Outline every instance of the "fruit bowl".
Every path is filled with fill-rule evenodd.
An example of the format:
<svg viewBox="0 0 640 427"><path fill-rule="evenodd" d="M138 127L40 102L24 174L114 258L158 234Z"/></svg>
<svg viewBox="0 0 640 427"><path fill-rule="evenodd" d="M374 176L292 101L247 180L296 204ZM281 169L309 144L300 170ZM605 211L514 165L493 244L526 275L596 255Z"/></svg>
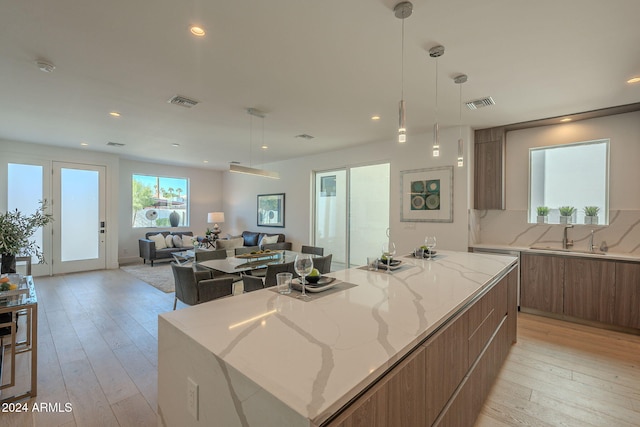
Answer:
<svg viewBox="0 0 640 427"><path fill-rule="evenodd" d="M306 279L307 282L315 284L316 283L320 280L322 276L320 275L316 275L314 276L307 276Z"/></svg>

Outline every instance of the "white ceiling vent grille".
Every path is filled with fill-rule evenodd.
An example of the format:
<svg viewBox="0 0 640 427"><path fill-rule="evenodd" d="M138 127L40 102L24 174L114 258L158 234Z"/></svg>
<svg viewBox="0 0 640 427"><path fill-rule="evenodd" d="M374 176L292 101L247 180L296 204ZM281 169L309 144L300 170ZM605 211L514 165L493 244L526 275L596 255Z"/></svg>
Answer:
<svg viewBox="0 0 640 427"><path fill-rule="evenodd" d="M116 147L122 147L126 145L122 143L113 142L109 141L106 145Z"/></svg>
<svg viewBox="0 0 640 427"><path fill-rule="evenodd" d="M190 108L198 104L199 102L180 95L176 95L170 99L169 98L168 103L180 106L187 108Z"/></svg>
<svg viewBox="0 0 640 427"><path fill-rule="evenodd" d="M495 101L490 97L485 97L483 98L482 98L466 102L466 106L471 110L475 110L481 108L493 105L495 105Z"/></svg>

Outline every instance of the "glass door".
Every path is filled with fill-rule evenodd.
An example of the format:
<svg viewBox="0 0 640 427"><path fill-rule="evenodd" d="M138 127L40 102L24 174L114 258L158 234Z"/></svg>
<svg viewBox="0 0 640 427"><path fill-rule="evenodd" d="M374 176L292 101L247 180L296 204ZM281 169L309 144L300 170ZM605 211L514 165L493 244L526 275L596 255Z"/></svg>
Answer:
<svg viewBox="0 0 640 427"><path fill-rule="evenodd" d="M347 268L353 265L365 265L367 256L377 256L381 250L381 245L387 240L386 231L389 227L390 163L384 163L315 173L314 240L315 246L325 247L325 254L333 254L332 270Z"/></svg>
<svg viewBox="0 0 640 427"><path fill-rule="evenodd" d="M53 274L106 268L105 242L106 241L105 206L105 166L100 166L53 162L53 206L54 210L53 235Z"/></svg>

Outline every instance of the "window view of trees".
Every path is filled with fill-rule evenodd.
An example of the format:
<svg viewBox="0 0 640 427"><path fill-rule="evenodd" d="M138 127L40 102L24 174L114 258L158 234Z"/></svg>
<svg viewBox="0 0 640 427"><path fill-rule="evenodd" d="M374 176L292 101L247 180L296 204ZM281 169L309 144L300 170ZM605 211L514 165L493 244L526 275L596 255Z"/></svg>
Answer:
<svg viewBox="0 0 640 427"><path fill-rule="evenodd" d="M132 179L132 227L176 227L189 226L188 203L188 196L189 180L184 178L163 177L133 174Z"/></svg>

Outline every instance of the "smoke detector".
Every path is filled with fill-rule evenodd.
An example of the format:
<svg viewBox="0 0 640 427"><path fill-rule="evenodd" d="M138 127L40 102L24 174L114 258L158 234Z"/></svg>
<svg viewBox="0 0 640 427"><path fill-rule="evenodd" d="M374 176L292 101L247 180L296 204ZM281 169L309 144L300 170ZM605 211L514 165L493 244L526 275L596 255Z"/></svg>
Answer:
<svg viewBox="0 0 640 427"><path fill-rule="evenodd" d="M168 103L184 107L186 108L190 108L198 104L199 102L195 100L179 95L175 95L175 96L171 98L167 101Z"/></svg>
<svg viewBox="0 0 640 427"><path fill-rule="evenodd" d="M495 101L489 96L490 97L486 97L466 102L466 106L471 110L475 110L481 108L493 105L495 105Z"/></svg>
<svg viewBox="0 0 640 427"><path fill-rule="evenodd" d="M36 61L36 64L40 70L47 73L51 73L55 68L55 64L54 66L51 62L44 60L40 59Z"/></svg>

